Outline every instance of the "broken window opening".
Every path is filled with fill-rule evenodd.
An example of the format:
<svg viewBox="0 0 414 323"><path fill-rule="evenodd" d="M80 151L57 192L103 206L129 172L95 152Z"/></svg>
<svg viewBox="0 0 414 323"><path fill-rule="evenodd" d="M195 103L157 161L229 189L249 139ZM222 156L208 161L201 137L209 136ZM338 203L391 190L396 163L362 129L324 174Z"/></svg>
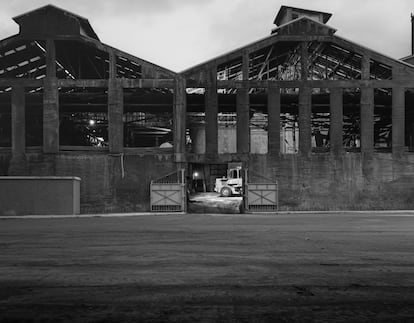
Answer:
<svg viewBox="0 0 414 323"><path fill-rule="evenodd" d="M253 88L252 87L250 97L250 152L253 154L268 154L268 115L267 92L267 88Z"/></svg>
<svg viewBox="0 0 414 323"><path fill-rule="evenodd" d="M327 88L314 88L312 92L312 111L311 120L312 130L311 128L312 138L311 143L313 152L325 152L329 151L330 144L329 141L330 118L329 99L329 92Z"/></svg>
<svg viewBox="0 0 414 323"><path fill-rule="evenodd" d="M103 148L108 147L108 97L106 88L61 88L59 92L59 116L60 120L59 133L59 142L61 146L75 146L98 147Z"/></svg>
<svg viewBox="0 0 414 323"><path fill-rule="evenodd" d="M414 89L410 88L406 90L405 95L405 146L408 147L408 151L410 152L414 152L414 111L412 108L414 100Z"/></svg>
<svg viewBox="0 0 414 323"><path fill-rule="evenodd" d="M7 147L7 148L11 147L12 136L11 115L11 97L10 93L2 93L0 96L0 147Z"/></svg>
<svg viewBox="0 0 414 323"><path fill-rule="evenodd" d="M281 154L297 154L299 149L299 136L298 113L298 96L299 88L282 88L281 101Z"/></svg>
<svg viewBox="0 0 414 323"><path fill-rule="evenodd" d="M108 53L102 51L92 46L80 41L71 41L67 40L63 41L55 41L56 47L56 73L58 78L63 79L109 79L109 57Z"/></svg>
<svg viewBox="0 0 414 323"><path fill-rule="evenodd" d="M343 145L345 150L349 152L360 152L361 144L361 107L360 103L361 95L359 88L353 88L344 90L343 123Z"/></svg>
<svg viewBox="0 0 414 323"><path fill-rule="evenodd" d="M173 140L173 96L170 90L163 89L124 89L124 113L123 117L124 129L124 147L172 148L174 143Z"/></svg>
<svg viewBox="0 0 414 323"><path fill-rule="evenodd" d="M36 88L25 88L25 126L26 128L25 133L26 147L39 147L43 146L43 89L38 90L38 92Z"/></svg>
<svg viewBox="0 0 414 323"><path fill-rule="evenodd" d="M376 151L387 152L391 151L392 145L392 89L375 89L374 94L374 147Z"/></svg>

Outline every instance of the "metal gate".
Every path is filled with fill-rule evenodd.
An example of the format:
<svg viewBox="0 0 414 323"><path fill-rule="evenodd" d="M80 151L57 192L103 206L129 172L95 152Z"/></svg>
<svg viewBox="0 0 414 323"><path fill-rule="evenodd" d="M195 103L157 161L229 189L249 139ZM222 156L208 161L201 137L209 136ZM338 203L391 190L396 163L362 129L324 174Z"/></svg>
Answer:
<svg viewBox="0 0 414 323"><path fill-rule="evenodd" d="M186 212L186 194L185 171L186 170L182 169L177 172L167 175L159 179L151 181L150 188L150 202L151 212Z"/></svg>
<svg viewBox="0 0 414 323"><path fill-rule="evenodd" d="M245 208L247 212L273 212L278 210L278 186L277 181L271 178L258 174L246 169L245 172L245 185L244 202Z"/></svg>

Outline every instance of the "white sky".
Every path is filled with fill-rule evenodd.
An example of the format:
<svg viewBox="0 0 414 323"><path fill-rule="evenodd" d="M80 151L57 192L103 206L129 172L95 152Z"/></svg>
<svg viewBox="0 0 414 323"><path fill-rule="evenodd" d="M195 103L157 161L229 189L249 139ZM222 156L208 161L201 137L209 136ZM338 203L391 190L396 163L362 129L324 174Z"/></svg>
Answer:
<svg viewBox="0 0 414 323"><path fill-rule="evenodd" d="M281 5L291 6L327 12L334 14L328 24L337 30L338 35L394 58L400 58L411 54L411 28L410 13L414 11L414 0L408 0L253 0L69 0L1 0L2 8L0 15L0 40L18 32L18 26L11 18L45 5L49 3L87 18L102 42L136 56L177 72L193 66L269 35L273 26L273 21Z"/></svg>

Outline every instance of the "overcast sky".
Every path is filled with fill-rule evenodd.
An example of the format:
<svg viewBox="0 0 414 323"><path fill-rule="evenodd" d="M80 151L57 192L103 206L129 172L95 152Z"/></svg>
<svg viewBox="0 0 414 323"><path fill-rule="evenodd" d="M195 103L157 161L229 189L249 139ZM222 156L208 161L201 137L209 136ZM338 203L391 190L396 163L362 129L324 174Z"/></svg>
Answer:
<svg viewBox="0 0 414 323"><path fill-rule="evenodd" d="M414 0L290 0L116 0L1 0L2 8L0 15L0 40L18 32L18 26L11 18L45 5L49 3L87 18L102 42L172 70L178 72L269 35L273 25L273 21L281 5L291 6L328 12L334 15L327 24L337 29L337 35L394 58L400 58L411 54L411 26L410 15L414 10Z"/></svg>

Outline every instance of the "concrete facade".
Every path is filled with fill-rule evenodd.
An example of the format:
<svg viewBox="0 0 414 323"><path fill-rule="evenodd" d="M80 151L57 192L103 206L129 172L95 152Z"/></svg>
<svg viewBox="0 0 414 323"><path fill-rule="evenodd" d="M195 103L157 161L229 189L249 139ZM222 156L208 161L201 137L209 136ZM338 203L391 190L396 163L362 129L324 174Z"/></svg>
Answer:
<svg viewBox="0 0 414 323"><path fill-rule="evenodd" d="M80 213L99 213L149 211L149 187L151 181L169 173L176 171L176 165L171 154L145 155L116 155L85 153L46 155L39 153L29 153L26 159L26 174L30 176L75 176L81 178L80 187L81 194L80 198L81 206ZM8 175L9 160L7 154L1 154L0 159L0 168L4 171L0 176Z"/></svg>
<svg viewBox="0 0 414 323"><path fill-rule="evenodd" d="M302 16L274 30L271 36L178 74L122 52L100 42L92 30L87 41L79 35L72 35L73 39L100 51L104 62L107 56L107 75L97 79L82 78L68 79L55 65L58 45L68 36L45 34L24 36L43 39L46 48L45 61L47 66L45 78L37 80L0 77L0 86L11 87L12 129L11 147L0 149L0 175L45 176L75 176L81 178L81 213L149 211L150 181L187 167L192 163L217 164L241 163L245 167L270 177L275 176L279 184L280 210L330 210L413 209L414 177L414 154L407 151L406 117L412 110L405 100L408 90L414 88L414 66L384 56L336 36L334 29L325 25L324 12L317 21L310 18L311 14L299 10ZM73 88L75 93L85 88L104 89L107 94L107 102L100 108L107 113L109 146L96 149L86 149L82 147L62 147L59 143L59 115L61 107L58 88ZM124 93L126 89L161 90L173 95L173 102L167 106L172 112L172 148L166 149L155 148L139 149L124 147L124 131L123 114L127 109ZM25 88L42 87L43 127L42 146L27 148L25 141ZM375 139L376 93L379 89L391 89L392 130L390 150L381 154L375 150ZM330 144L326 152L312 150L314 89L328 89L330 102L319 107L329 115ZM343 145L345 109L350 107L357 111L361 147L351 153ZM266 88L267 131L261 130L250 131L254 108L250 93ZM287 110L300 127L291 133L298 134L298 150L286 152L281 142L282 114ZM236 114L237 124L232 128L221 127L218 123L218 114L224 107L219 101L218 88L236 97L225 108ZM205 112L205 128L194 131L191 152L187 144L187 120L188 112ZM190 105L187 93L188 88L204 88L204 104L201 108ZM324 55L338 55L336 65L321 71L312 65L317 58L323 61ZM46 19L50 14L61 15L60 9L43 8L26 19ZM344 102L344 92L357 87L359 100L358 104ZM296 63L287 69L277 59L292 52ZM282 102L282 92L292 90L297 100L288 104ZM347 59L358 66L358 74L353 75L355 68L340 65ZM7 50L14 37L0 43L2 49ZM286 53L275 53L276 45L286 46ZM232 77L229 65L233 64L239 69ZM149 104L138 99L128 106ZM130 65L124 70L120 70L119 64L125 61ZM133 67L137 73L130 77L124 75ZM349 73L350 78L341 78L339 73ZM21 36L17 34L15 41L21 41ZM76 93L75 99L81 97L83 93ZM343 53L336 54L337 48L341 48ZM87 22L77 17L82 25ZM227 75L220 79L217 75Z"/></svg>

